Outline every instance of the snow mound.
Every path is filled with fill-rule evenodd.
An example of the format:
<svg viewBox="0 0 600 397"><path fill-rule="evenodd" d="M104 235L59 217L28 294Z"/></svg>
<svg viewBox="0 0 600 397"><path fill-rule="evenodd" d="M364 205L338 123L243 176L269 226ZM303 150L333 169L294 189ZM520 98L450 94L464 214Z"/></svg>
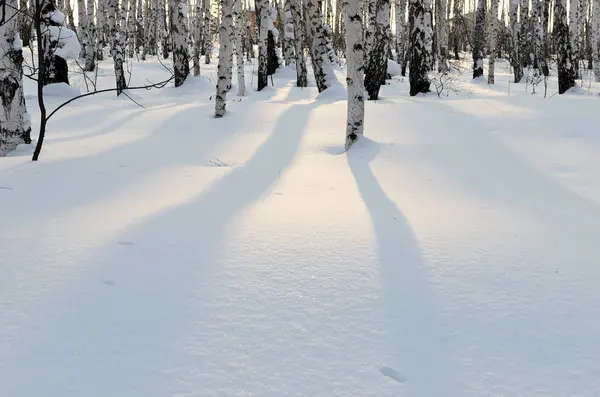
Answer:
<svg viewBox="0 0 600 397"><path fill-rule="evenodd" d="M69 85L65 83L54 83L52 84L46 85L43 89L44 96L67 97L71 98L82 94L81 93L80 90Z"/></svg>
<svg viewBox="0 0 600 397"><path fill-rule="evenodd" d="M330 103L338 101L347 100L347 92L346 87L338 83L335 83L325 90L317 95L317 100L319 100Z"/></svg>
<svg viewBox="0 0 600 397"><path fill-rule="evenodd" d="M390 76L392 77L401 75L401 66L396 62L390 59L388 59L388 67L387 71Z"/></svg>
<svg viewBox="0 0 600 397"><path fill-rule="evenodd" d="M196 95L200 94L205 95L209 95L214 94L215 84L208 78L201 76L188 76L182 86L178 87L171 85L157 91L157 95L171 97L178 97L184 95Z"/></svg>

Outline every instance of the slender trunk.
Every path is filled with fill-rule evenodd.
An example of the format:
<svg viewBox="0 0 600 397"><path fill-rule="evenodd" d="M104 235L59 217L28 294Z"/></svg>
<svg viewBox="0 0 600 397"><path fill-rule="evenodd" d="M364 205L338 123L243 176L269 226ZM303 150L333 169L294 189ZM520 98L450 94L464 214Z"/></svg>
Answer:
<svg viewBox="0 0 600 397"><path fill-rule="evenodd" d="M410 47L410 66L409 70L410 96L414 96L420 93L425 93L430 91L430 82L428 74L431 56L432 42L430 8L423 0L409 0Z"/></svg>
<svg viewBox="0 0 600 397"><path fill-rule="evenodd" d="M436 0L436 19L437 41L438 67L438 72L445 73L448 68L447 60L448 58L448 26L446 18L447 16L447 0Z"/></svg>
<svg viewBox="0 0 600 397"><path fill-rule="evenodd" d="M592 25L592 50L593 62L595 78L596 82L600 82L600 0L594 0L593 6Z"/></svg>
<svg viewBox="0 0 600 397"><path fill-rule="evenodd" d="M347 94L348 98L347 105L347 118L345 147L347 151L358 138L363 135L364 127L364 99L363 70L364 58L362 12L362 0L347 0L346 7L346 38L347 60Z"/></svg>
<svg viewBox="0 0 600 397"><path fill-rule="evenodd" d="M377 100L381 85L385 84L385 80L387 75L387 50L389 45L390 31L390 23L389 19L390 13L390 4L389 0L377 0L376 5L376 15L374 33L371 50L369 54L365 69L365 80L364 84L370 100Z"/></svg>
<svg viewBox="0 0 600 397"><path fill-rule="evenodd" d="M145 39L144 18L146 10L144 7L144 0L139 0L138 2L136 20L136 52L141 51L144 55L146 46ZM146 59L143 57L142 55L142 59Z"/></svg>
<svg viewBox="0 0 600 397"><path fill-rule="evenodd" d="M2 110L0 117L0 156L4 156L9 152L14 150L21 143L31 143L30 132L30 118L27 112L23 90L23 72L22 65L23 59L22 48L19 36L17 12L18 8L16 0L6 0L4 11L4 22L0 26L0 95Z"/></svg>
<svg viewBox="0 0 600 397"><path fill-rule="evenodd" d="M497 52L498 39L499 33L499 23L498 16L499 0L492 0L491 4L489 30L489 54L488 77L488 84L495 84L495 60Z"/></svg>
<svg viewBox="0 0 600 397"><path fill-rule="evenodd" d="M576 74L575 65L572 55L571 44L569 40L569 27L567 23L566 0L555 0L554 7L554 27L553 31L557 56L558 77L559 89L559 94L562 94L575 85Z"/></svg>
<svg viewBox="0 0 600 397"><path fill-rule="evenodd" d="M231 76L232 72L232 65L228 55L231 50L232 10L232 4L233 0L221 0L222 16L222 23L219 30L220 36L220 41L218 67L217 71L218 77L216 90L215 111L215 117L221 117L225 114L226 108L226 94L228 90L228 76Z"/></svg>
<svg viewBox="0 0 600 397"><path fill-rule="evenodd" d="M245 29L242 17L241 16L241 12L242 0L234 0L233 9L233 17L235 36L235 49L237 69L238 96L244 96L246 88L245 87L244 54L243 39L243 33Z"/></svg>
<svg viewBox="0 0 600 397"><path fill-rule="evenodd" d="M111 54L113 58L116 82L117 96L121 94L126 87L126 83L123 64L124 62L121 33L117 24L118 10L118 0L108 0L108 23L110 31L111 43Z"/></svg>
<svg viewBox="0 0 600 397"><path fill-rule="evenodd" d="M133 58L136 53L136 24L136 18L137 0L129 0L129 8L127 18L127 25L128 29L127 34L127 53L130 58Z"/></svg>
<svg viewBox="0 0 600 397"><path fill-rule="evenodd" d="M319 92L322 92L328 88L331 83L330 79L334 77L328 57L327 50L327 35L324 27L320 8L315 0L305 0L305 7L307 18L307 22L309 26L311 50L311 58L317 87Z"/></svg>
<svg viewBox="0 0 600 397"><path fill-rule="evenodd" d="M523 76L523 71L521 59L520 46L520 27L518 19L518 14L519 0L510 0L510 16L511 38L511 52L510 61L514 74L514 82L516 83L520 82Z"/></svg>
<svg viewBox="0 0 600 397"><path fill-rule="evenodd" d="M211 57L213 48L212 41L211 29L210 25L211 23L210 0L203 0L204 12L204 19L203 30L204 28L203 36L204 46L205 64L210 64Z"/></svg>
<svg viewBox="0 0 600 397"><path fill-rule="evenodd" d="M87 0L87 38L88 36L87 48L85 52L85 63L84 70L90 72L95 70L96 64L96 59L97 51L95 43L96 43L96 27L94 23L95 7L95 2L91 0Z"/></svg>
<svg viewBox="0 0 600 397"><path fill-rule="evenodd" d="M581 24L580 15L580 7L579 9L580 1L578 0L569 0L569 26L568 26L571 51L571 56L576 65L574 69L576 74L576 79L579 73L580 45L580 22Z"/></svg>
<svg viewBox="0 0 600 397"><path fill-rule="evenodd" d="M269 5L268 0L256 0L256 22L258 26L259 35L258 40L258 77L257 88L259 92L268 85L268 55L267 51L268 43L268 21Z"/></svg>
<svg viewBox="0 0 600 397"><path fill-rule="evenodd" d="M307 87L307 74L306 63L304 55L304 48L303 43L305 42L304 33L305 31L304 20L300 11L301 3L300 5L300 0L288 0L290 3L290 10L292 15L294 34L295 57L297 80L297 87Z"/></svg>
<svg viewBox="0 0 600 397"><path fill-rule="evenodd" d="M188 13L187 0L169 0L169 13L170 29L173 41L173 64L175 87L181 86L186 79L189 73L189 66L188 45L187 41L188 35L187 20L188 18L187 11Z"/></svg>
<svg viewBox="0 0 600 397"><path fill-rule="evenodd" d="M283 51L285 64L287 66L295 64L294 45L294 25L292 17L291 6L291 0L286 0L284 6L285 22L283 31L284 41L283 43L284 47Z"/></svg>
<svg viewBox="0 0 600 397"><path fill-rule="evenodd" d="M201 0L196 0L194 9L193 30L193 55L192 59L193 67L193 72L194 76L200 75L200 56L202 52L203 43L202 38L203 26L203 22L202 7Z"/></svg>
<svg viewBox="0 0 600 397"><path fill-rule="evenodd" d="M484 47L485 10L486 4L486 0L479 0L477 6L476 19L474 31L472 57L473 55L473 79L483 76L484 71L483 69Z"/></svg>

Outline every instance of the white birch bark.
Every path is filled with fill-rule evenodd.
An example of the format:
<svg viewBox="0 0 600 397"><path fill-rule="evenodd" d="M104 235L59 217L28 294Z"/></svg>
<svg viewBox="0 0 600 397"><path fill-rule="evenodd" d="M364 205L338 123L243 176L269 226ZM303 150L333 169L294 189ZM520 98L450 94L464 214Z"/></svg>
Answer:
<svg viewBox="0 0 600 397"><path fill-rule="evenodd" d="M410 96L414 96L420 93L424 93L429 92L430 86L430 81L428 75L431 63L432 51L432 43L430 7L430 3L422 0L409 0L410 46L410 65L409 72Z"/></svg>
<svg viewBox="0 0 600 397"><path fill-rule="evenodd" d="M593 4L592 27L592 51L593 63L595 78L595 82L600 82L600 0L594 0Z"/></svg>
<svg viewBox="0 0 600 397"><path fill-rule="evenodd" d="M85 62L84 71L91 71L95 70L96 52L96 26L94 22L95 8L95 2L92 0L87 0L87 35L88 39L86 52L85 53Z"/></svg>
<svg viewBox="0 0 600 397"><path fill-rule="evenodd" d="M567 20L566 0L555 0L554 7L554 27L553 32L555 36L555 40L557 56L558 79L559 87L559 94L562 94L575 85L576 73L575 64L573 60L571 45L569 35L569 30Z"/></svg>
<svg viewBox="0 0 600 397"><path fill-rule="evenodd" d="M203 0L204 14L204 22L203 26L204 30L203 34L204 50L205 60L205 64L210 64L210 61L212 53L213 46L212 45L212 40L210 28L211 21L210 0Z"/></svg>
<svg viewBox="0 0 600 397"><path fill-rule="evenodd" d="M283 49L284 61L286 66L295 64L294 47L294 26L292 17L291 6L291 0L286 0L284 6L284 20L285 18L283 33L284 40L283 43L284 48Z"/></svg>
<svg viewBox="0 0 600 397"><path fill-rule="evenodd" d="M580 1L578 0L569 0L569 34L571 49L571 53L574 60L578 63L580 51L580 32L581 28L580 7L579 9ZM575 69L578 73L578 64Z"/></svg>
<svg viewBox="0 0 600 397"><path fill-rule="evenodd" d="M120 6L118 9L118 20L120 36L121 44L123 52L123 56L126 57L126 48L128 36L127 14L128 12L128 0L120 0ZM132 0L130 1L136 1Z"/></svg>
<svg viewBox="0 0 600 397"><path fill-rule="evenodd" d="M479 0L477 5L476 20L474 31L473 44L473 79L483 76L484 41L485 41L484 33L485 23L485 16L486 0Z"/></svg>
<svg viewBox="0 0 600 397"><path fill-rule="evenodd" d="M113 58L116 82L117 96L121 94L126 87L126 83L123 64L124 62L122 38L117 19L118 17L118 0L108 0L108 25L110 30L111 44L111 53Z"/></svg>
<svg viewBox="0 0 600 397"><path fill-rule="evenodd" d="M437 41L438 67L438 72L445 73L448 68L447 60L448 56L448 43L449 29L446 17L447 13L447 0L436 0L436 19Z"/></svg>
<svg viewBox="0 0 600 397"><path fill-rule="evenodd" d="M243 19L241 16L241 12L242 0L234 0L233 11L233 17L235 36L235 50L237 66L237 74L238 96L245 96L245 84L244 59L243 34L245 28Z"/></svg>
<svg viewBox="0 0 600 397"><path fill-rule="evenodd" d="M89 39L87 31L88 25L87 19L86 0L77 0L78 16L78 27L77 31L79 40L81 44L81 52L79 57L85 59L87 51L89 51L88 45Z"/></svg>
<svg viewBox="0 0 600 397"><path fill-rule="evenodd" d="M0 113L0 156L4 156L9 152L15 149L19 144L31 142L30 135L30 119L26 107L22 79L23 75L22 64L23 60L22 49L22 43L18 31L18 20L16 16L18 6L16 0L6 0L4 11L5 22L0 25L0 96L2 109Z"/></svg>
<svg viewBox="0 0 600 397"><path fill-rule="evenodd" d="M330 86L334 77L332 68L328 58L327 35L323 23L321 11L316 0L305 0L305 7L310 35L309 41L311 45L311 58L317 87L319 92L322 92Z"/></svg>
<svg viewBox="0 0 600 397"><path fill-rule="evenodd" d="M136 52L136 16L137 0L129 0L129 8L127 18L127 53L128 57L133 58Z"/></svg>
<svg viewBox="0 0 600 397"><path fill-rule="evenodd" d="M195 0L194 10L193 29L193 62L193 72L194 76L200 75L200 58L202 51L202 44L203 46L202 38L203 20L202 5L201 0Z"/></svg>
<svg viewBox="0 0 600 397"><path fill-rule="evenodd" d="M499 28L498 12L499 6L499 0L492 0L491 3L489 30L489 36L488 40L489 46L489 54L488 77L488 84L495 84L495 60L497 53L498 34Z"/></svg>
<svg viewBox="0 0 600 397"><path fill-rule="evenodd" d="M511 66L513 67L514 77L514 82L517 83L523 78L523 71L520 50L520 25L518 19L519 0L510 0L510 19L511 41Z"/></svg>
<svg viewBox="0 0 600 397"><path fill-rule="evenodd" d="M233 0L220 0L222 11L222 22L219 30L220 38L219 56L217 72L218 76L215 100L215 117L221 117L225 114L226 108L226 96L228 89L228 82L231 78L232 72L232 66L229 54L231 50L232 10L232 6Z"/></svg>
<svg viewBox="0 0 600 397"><path fill-rule="evenodd" d="M257 85L258 92L268 85L268 55L267 51L268 43L268 27L269 13L270 13L268 0L256 0L256 14L259 31L258 38L258 79Z"/></svg>
<svg viewBox="0 0 600 397"><path fill-rule="evenodd" d="M188 17L188 5L187 0L169 0L170 28L173 46L173 64L175 83L175 87L179 87L183 84L189 73L189 66L188 45L187 41L188 35L187 21Z"/></svg>
<svg viewBox="0 0 600 397"><path fill-rule="evenodd" d="M346 128L345 149L348 150L352 145L356 141L363 135L364 129L364 92L363 77L364 54L362 12L363 11L362 0L347 0L345 7L346 39L347 63L347 121Z"/></svg>
<svg viewBox="0 0 600 397"><path fill-rule="evenodd" d="M294 34L295 60L297 79L297 87L307 87L307 73L305 57L304 56L305 30L304 20L300 11L301 7L300 0L288 0L290 3L290 10L292 15Z"/></svg>

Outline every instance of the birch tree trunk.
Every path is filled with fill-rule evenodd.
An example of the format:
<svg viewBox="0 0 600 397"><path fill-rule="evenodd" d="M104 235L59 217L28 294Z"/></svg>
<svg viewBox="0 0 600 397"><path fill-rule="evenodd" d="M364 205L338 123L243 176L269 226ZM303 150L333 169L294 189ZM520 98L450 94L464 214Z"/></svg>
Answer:
<svg viewBox="0 0 600 397"><path fill-rule="evenodd" d="M200 75L200 56L202 52L203 43L202 38L203 26L203 22L202 7L201 0L196 0L194 8L193 29L193 55L192 59L193 67L193 72L194 76Z"/></svg>
<svg viewBox="0 0 600 397"><path fill-rule="evenodd" d="M387 50L389 46L390 32L390 23L389 19L390 13L390 0L377 0L375 7L376 11L375 25L373 35L372 46L366 63L365 74L365 80L364 84L370 100L377 100L381 85L385 84L385 80L387 75Z"/></svg>
<svg viewBox="0 0 600 397"><path fill-rule="evenodd" d="M233 17L235 36L235 49L237 69L238 96L245 96L245 82L244 59L243 33L245 28L243 19L241 15L242 0L234 0L233 9Z"/></svg>
<svg viewBox="0 0 600 397"><path fill-rule="evenodd" d="M522 68L529 68L533 63L532 40L532 32L531 19L529 15L529 0L521 0L520 11L520 20L519 51Z"/></svg>
<svg viewBox="0 0 600 397"><path fill-rule="evenodd" d="M438 72L443 73L447 72L448 66L447 60L448 58L448 38L449 34L447 20L446 21L447 11L447 0L436 0L436 19L437 41L438 67Z"/></svg>
<svg viewBox="0 0 600 397"><path fill-rule="evenodd" d="M431 56L431 35L427 30L431 28L430 24L431 18L427 11L423 0L409 0L409 10L410 40L410 65L409 70L410 96L414 96L420 93L425 93L429 92L430 82L428 74Z"/></svg>
<svg viewBox="0 0 600 397"><path fill-rule="evenodd" d="M187 0L169 0L170 27L173 43L173 64L175 87L181 86L186 79L189 73L189 66L188 45L187 41L188 35L187 21L188 17L187 13L188 9Z"/></svg>
<svg viewBox="0 0 600 397"><path fill-rule="evenodd" d="M136 24L137 26L136 19L137 0L129 0L129 8L127 18L127 53L130 58L133 58L136 52Z"/></svg>
<svg viewBox="0 0 600 397"><path fill-rule="evenodd" d="M520 82L523 76L523 71L520 50L520 27L518 17L519 0L510 0L510 17L511 39L511 52L510 61L514 74L514 82L516 83Z"/></svg>
<svg viewBox="0 0 600 397"><path fill-rule="evenodd" d="M163 59L167 59L169 55L170 46L169 45L169 37L167 29L166 14L166 0L157 0L156 27L157 25L157 40L160 44L160 48Z"/></svg>
<svg viewBox="0 0 600 397"><path fill-rule="evenodd" d="M98 60L104 60L104 49L108 35L109 30L107 20L107 0L98 0L96 12L96 18L97 22L95 34L96 38L96 56Z"/></svg>
<svg viewBox="0 0 600 397"><path fill-rule="evenodd" d="M488 84L495 84L495 59L497 54L497 50L499 31L498 8L499 10L499 0L492 0L491 5L490 15L489 32L489 53L488 76Z"/></svg>
<svg viewBox="0 0 600 397"><path fill-rule="evenodd" d="M86 57L86 52L90 50L88 48L89 38L87 32L88 23L87 22L87 15L86 4L85 0L77 0L78 16L78 27L77 31L79 40L81 44L81 52L79 57L85 59Z"/></svg>
<svg viewBox="0 0 600 397"><path fill-rule="evenodd" d="M293 21L295 54L296 71L297 77L297 87L307 87L307 74L306 63L304 55L304 48L303 44L305 41L304 33L305 31L304 20L300 11L301 4L300 0L288 0L290 4L290 9Z"/></svg>
<svg viewBox="0 0 600 397"><path fill-rule="evenodd" d="M118 0L108 0L108 25L110 30L111 44L111 54L113 58L116 82L117 96L121 94L126 87L126 83L123 64L124 62L122 42L121 34L117 23L118 11Z"/></svg>
<svg viewBox="0 0 600 397"><path fill-rule="evenodd" d="M364 55L363 36L362 11L363 7L362 0L347 0L345 7L347 66L347 119L345 145L346 151L363 135L364 129L364 97L363 74Z"/></svg>
<svg viewBox="0 0 600 397"><path fill-rule="evenodd" d="M600 82L600 0L594 0L593 6L592 25L592 51L595 80L596 82Z"/></svg>
<svg viewBox="0 0 600 397"><path fill-rule="evenodd" d="M473 40L473 49L472 53L473 59L473 79L483 76L484 41L485 37L484 35L485 23L485 14L486 0L479 0L477 6L476 19Z"/></svg>
<svg viewBox="0 0 600 397"><path fill-rule="evenodd" d="M97 51L95 43L96 43L96 27L94 23L95 7L95 2L92 0L88 0L87 3L87 38L88 38L86 51L85 52L85 61L84 70L90 72L95 70L96 56Z"/></svg>
<svg viewBox="0 0 600 397"><path fill-rule="evenodd" d="M226 108L226 96L228 88L228 82L231 78L232 72L232 66L229 55L232 45L231 41L232 19L232 4L233 0L221 0L222 16L222 23L219 30L220 36L219 56L217 74L218 72L218 78L216 90L215 105L215 117L221 117L225 114Z"/></svg>
<svg viewBox="0 0 600 397"><path fill-rule="evenodd" d="M330 63L329 62L327 50L327 35L323 24L323 20L320 9L316 0L305 0L305 8L307 16L307 22L309 25L310 36L309 41L311 45L311 58L317 87L319 92L322 92L328 88L330 84L329 79L333 77Z"/></svg>
<svg viewBox="0 0 600 397"><path fill-rule="evenodd" d="M256 0L256 22L258 26L258 75L257 88L259 92L268 85L268 56L267 52L268 42L268 24L269 4L268 0Z"/></svg>
<svg viewBox="0 0 600 397"><path fill-rule="evenodd" d="M17 16L18 8L16 0L6 0L4 11L4 23L0 25L0 95L2 110L0 117L0 157L15 149L21 143L31 143L30 132L30 118L27 112L23 88L23 73L22 64L23 60L22 45L18 30L18 20Z"/></svg>
<svg viewBox="0 0 600 397"><path fill-rule="evenodd" d="M128 34L127 17L128 0L117 0L120 1L118 11L118 26L123 54L124 58L126 55Z"/></svg>
<svg viewBox="0 0 600 397"><path fill-rule="evenodd" d="M554 27L553 31L555 39L555 44L557 56L558 77L559 89L559 94L563 94L570 88L574 86L576 77L575 64L572 57L571 44L569 38L569 27L567 23L566 0L555 0L554 7Z"/></svg>
<svg viewBox="0 0 600 397"><path fill-rule="evenodd" d="M292 17L291 6L291 0L286 0L284 6L285 23L284 24L283 35L285 39L283 43L284 45L283 54L284 52L284 61L286 66L292 65L295 63L294 46L294 25Z"/></svg>
<svg viewBox="0 0 600 397"><path fill-rule="evenodd" d="M204 50L203 48L205 59L205 64L210 64L211 57L213 48L212 43L211 29L210 25L211 23L210 0L203 0L204 13L203 34Z"/></svg>
<svg viewBox="0 0 600 397"><path fill-rule="evenodd" d="M570 0L569 5L569 26L568 28L570 41L571 51L571 55L574 62L576 62L575 71L577 77L579 71L579 67L580 39L580 24L581 22L579 4L580 4L579 0Z"/></svg>
<svg viewBox="0 0 600 397"><path fill-rule="evenodd" d="M144 17L145 13L144 4L143 0L138 0L137 12L136 19L136 51L141 51L143 54L145 45L146 45L145 40Z"/></svg>

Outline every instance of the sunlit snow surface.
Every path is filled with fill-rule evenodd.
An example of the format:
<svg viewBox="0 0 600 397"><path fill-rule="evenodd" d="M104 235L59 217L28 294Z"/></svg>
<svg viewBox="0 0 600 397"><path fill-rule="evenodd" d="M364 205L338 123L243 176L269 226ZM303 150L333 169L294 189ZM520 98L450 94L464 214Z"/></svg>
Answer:
<svg viewBox="0 0 600 397"><path fill-rule="evenodd" d="M202 77L188 80L184 87L129 93L144 109L124 97L103 94L75 102L59 112L48 124L47 141L39 163L29 162L31 148L23 147L0 163L0 397L365 396L450 397L477 396L560 397L600 396L600 143L598 132L598 87L546 99L522 84L507 86L506 62L497 62L496 87L469 80L469 71L457 78L460 95L408 97L408 82L398 76L383 88L380 101L366 103L366 137L343 154L346 106L342 87L317 97L316 88L296 89L293 70L282 70L274 79L275 86L241 99L230 94L225 118L213 119L215 66L202 64ZM132 86L161 81L169 73L155 60L133 63ZM109 59L101 65L98 89L114 85ZM27 103L37 129L35 87L26 81ZM247 65L246 81L256 84L255 67ZM73 76L73 85L85 92L84 79ZM50 110L66 98L47 97ZM556 80L550 80L548 97L556 91Z"/></svg>

